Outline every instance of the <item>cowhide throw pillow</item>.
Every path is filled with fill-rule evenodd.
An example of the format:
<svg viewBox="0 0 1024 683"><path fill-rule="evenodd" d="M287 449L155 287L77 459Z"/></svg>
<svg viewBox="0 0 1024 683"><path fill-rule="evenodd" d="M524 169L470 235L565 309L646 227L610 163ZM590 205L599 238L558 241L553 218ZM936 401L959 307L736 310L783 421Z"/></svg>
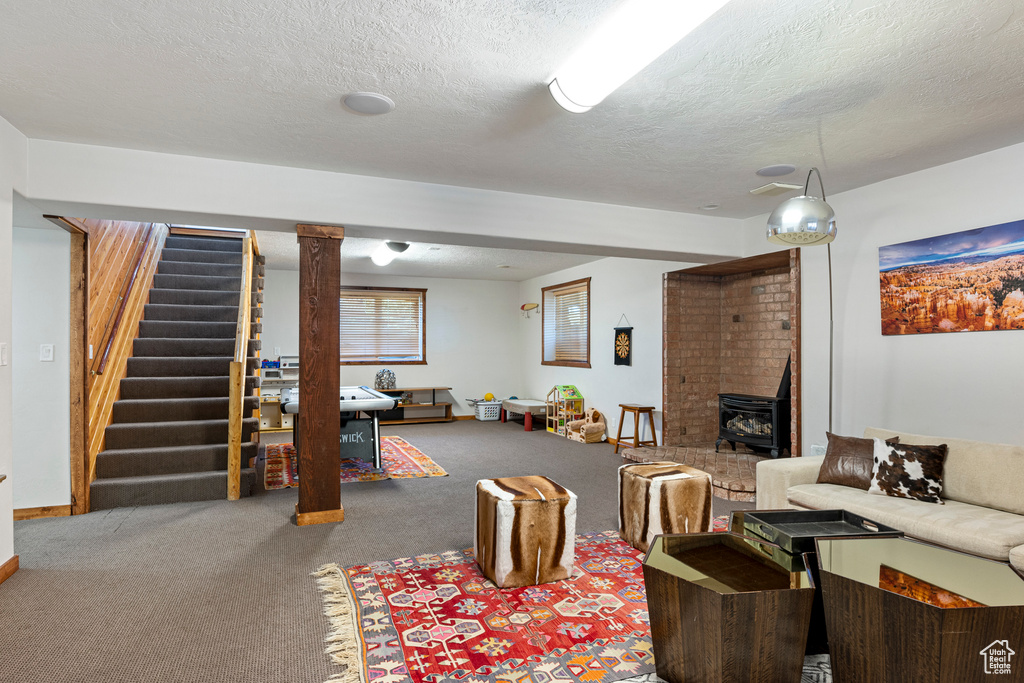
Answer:
<svg viewBox="0 0 1024 683"><path fill-rule="evenodd" d="M874 455L873 440L869 438L847 437L826 432L828 443L827 450L817 478L817 483L833 484L866 490L870 488L873 470ZM899 436L887 439L887 443L899 443Z"/></svg>
<svg viewBox="0 0 1024 683"><path fill-rule="evenodd" d="M868 492L873 494L916 499L925 502L943 504L941 497L944 460L948 450L947 445L927 446L900 444L890 444L876 437L874 441L873 470L871 482Z"/></svg>

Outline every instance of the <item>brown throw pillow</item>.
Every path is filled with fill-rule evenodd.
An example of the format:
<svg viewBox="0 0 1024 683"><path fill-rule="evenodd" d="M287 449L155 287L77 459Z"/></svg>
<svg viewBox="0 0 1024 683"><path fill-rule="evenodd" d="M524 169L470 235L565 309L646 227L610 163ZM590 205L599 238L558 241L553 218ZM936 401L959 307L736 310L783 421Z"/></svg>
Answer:
<svg viewBox="0 0 1024 683"><path fill-rule="evenodd" d="M896 445L888 444L879 439L874 439L874 468L869 493L914 499L931 503L944 504L941 497L944 461L948 451L947 444L932 446L910 445Z"/></svg>
<svg viewBox="0 0 1024 683"><path fill-rule="evenodd" d="M827 432L828 444L826 454L818 475L817 483L828 483L868 490L872 479L874 447L872 439L840 436ZM897 435L886 441L893 444L900 442Z"/></svg>

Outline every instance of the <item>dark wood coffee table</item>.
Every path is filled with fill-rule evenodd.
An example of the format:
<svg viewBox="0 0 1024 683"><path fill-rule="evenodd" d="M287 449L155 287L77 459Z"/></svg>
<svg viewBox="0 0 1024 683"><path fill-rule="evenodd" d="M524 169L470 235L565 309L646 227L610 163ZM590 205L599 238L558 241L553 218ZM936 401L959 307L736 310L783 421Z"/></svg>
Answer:
<svg viewBox="0 0 1024 683"><path fill-rule="evenodd" d="M1024 682L1024 579L1010 565L903 538L845 538L817 540L818 559L831 654L834 683L959 683ZM939 607L939 605L974 604L979 606Z"/></svg>
<svg viewBox="0 0 1024 683"><path fill-rule="evenodd" d="M902 536L903 532L842 510L755 510L732 512L729 529L734 533L771 542L779 547L772 551L772 560L791 571L810 571L812 586L819 587L815 542L817 538L855 535ZM805 650L806 655L825 654L829 652L827 627L821 590L815 591Z"/></svg>
<svg viewBox="0 0 1024 683"><path fill-rule="evenodd" d="M771 560L771 544L729 533L657 535L649 549L643 566L657 675L669 682L746 683L800 680L805 644L814 590L805 571L790 572Z"/></svg>

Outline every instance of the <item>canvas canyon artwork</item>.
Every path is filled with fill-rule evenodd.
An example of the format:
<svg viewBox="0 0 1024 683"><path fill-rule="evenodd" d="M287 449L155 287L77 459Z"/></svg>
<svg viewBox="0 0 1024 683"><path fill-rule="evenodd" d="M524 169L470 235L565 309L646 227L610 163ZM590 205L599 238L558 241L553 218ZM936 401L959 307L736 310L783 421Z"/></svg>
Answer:
<svg viewBox="0 0 1024 683"><path fill-rule="evenodd" d="M1024 220L1007 223L886 246L879 248L881 312L881 327L883 336L928 333L1024 329Z"/></svg>

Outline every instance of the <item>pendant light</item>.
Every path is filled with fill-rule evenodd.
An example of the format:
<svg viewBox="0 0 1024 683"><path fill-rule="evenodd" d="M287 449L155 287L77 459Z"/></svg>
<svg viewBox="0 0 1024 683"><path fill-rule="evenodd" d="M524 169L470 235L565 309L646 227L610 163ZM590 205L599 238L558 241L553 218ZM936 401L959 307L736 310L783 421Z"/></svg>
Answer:
<svg viewBox="0 0 1024 683"><path fill-rule="evenodd" d="M811 168L808 174L803 195L783 201L772 213L768 220L767 238L770 242L787 245L806 246L817 244L826 244L835 239L836 234L835 213L825 200L825 193L821 176L817 168ZM822 196L820 198L807 194L812 174L817 174Z"/></svg>

